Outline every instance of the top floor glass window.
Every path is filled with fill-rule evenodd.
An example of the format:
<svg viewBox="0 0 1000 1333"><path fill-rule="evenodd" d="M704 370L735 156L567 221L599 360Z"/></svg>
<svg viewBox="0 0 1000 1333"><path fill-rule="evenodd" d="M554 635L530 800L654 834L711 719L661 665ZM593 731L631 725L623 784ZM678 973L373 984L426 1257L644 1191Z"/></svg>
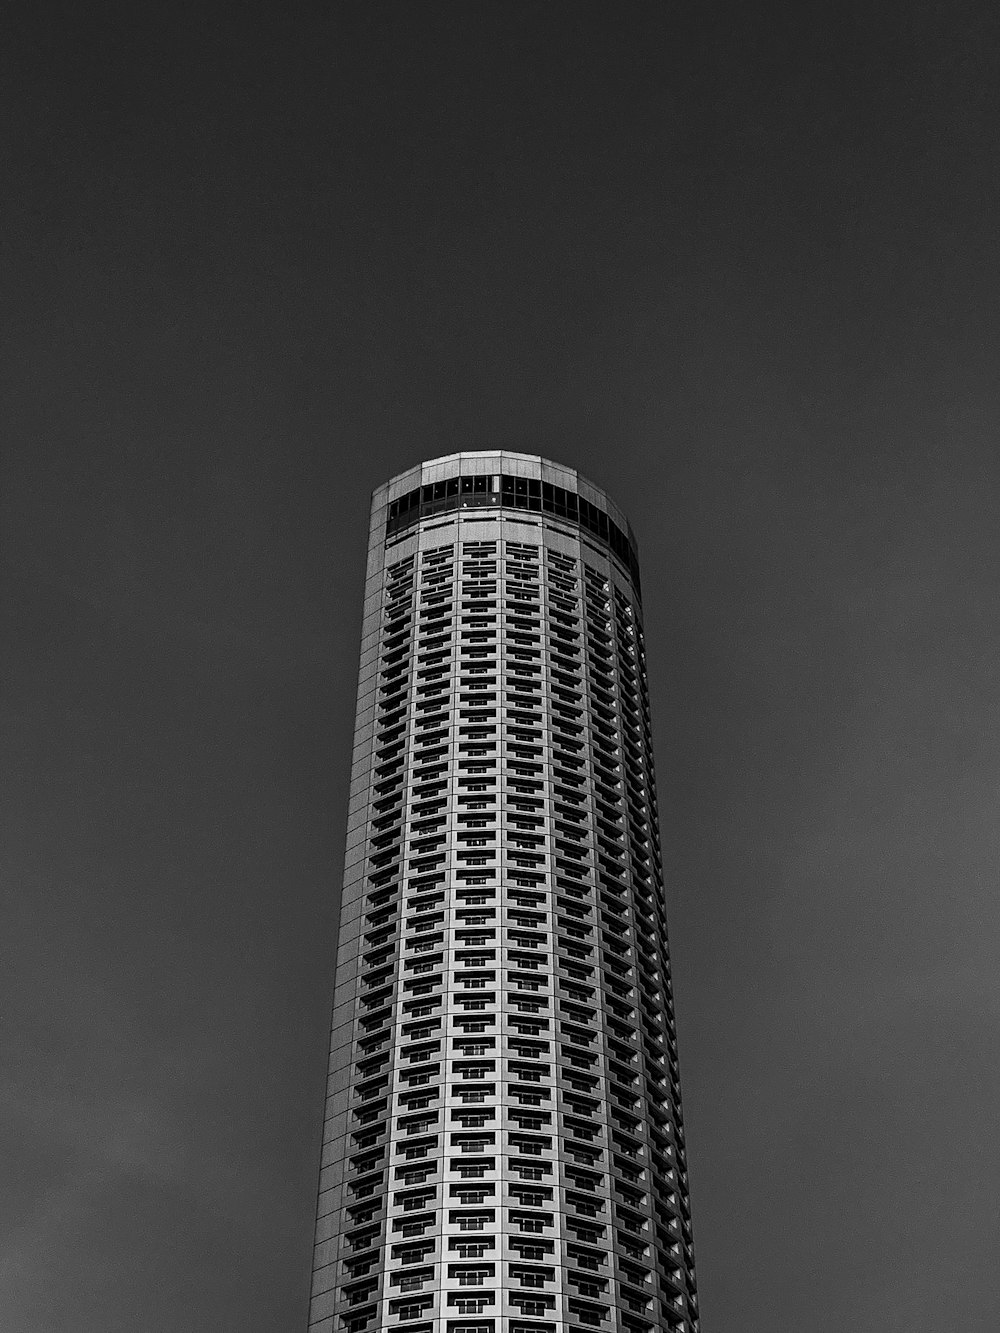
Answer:
<svg viewBox="0 0 1000 1333"><path fill-rule="evenodd" d="M606 545L631 574L637 588L639 583L637 552L629 536L600 508L570 490L534 479L505 474L455 477L418 487L390 502L388 507L386 537L390 538L406 530L423 518L460 509L485 506L510 508L549 513L557 518L585 529Z"/></svg>

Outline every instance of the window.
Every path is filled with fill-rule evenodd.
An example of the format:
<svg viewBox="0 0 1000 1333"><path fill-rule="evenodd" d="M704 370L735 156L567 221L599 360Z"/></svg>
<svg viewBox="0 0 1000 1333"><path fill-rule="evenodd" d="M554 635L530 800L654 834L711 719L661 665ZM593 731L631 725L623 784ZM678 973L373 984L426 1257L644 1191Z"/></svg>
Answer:
<svg viewBox="0 0 1000 1333"><path fill-rule="evenodd" d="M430 1302L406 1302L398 1304L392 1312L397 1314L400 1319L406 1320L419 1318L425 1309L429 1308Z"/></svg>
<svg viewBox="0 0 1000 1333"><path fill-rule="evenodd" d="M455 1250L462 1257L466 1259L482 1258L488 1251L494 1248L493 1240L482 1240L470 1241L452 1239L449 1248Z"/></svg>
<svg viewBox="0 0 1000 1333"><path fill-rule="evenodd" d="M405 1264L421 1263L425 1256L434 1251L433 1241L419 1246L393 1246L392 1256Z"/></svg>
<svg viewBox="0 0 1000 1333"><path fill-rule="evenodd" d="M457 1275L460 1286L482 1286L492 1275L492 1269L484 1267L482 1268L468 1269L458 1272Z"/></svg>
<svg viewBox="0 0 1000 1333"><path fill-rule="evenodd" d="M465 1129L475 1129L485 1127L488 1122L495 1119L495 1112L491 1107L491 1110L471 1112L461 1110L452 1112L451 1118L453 1122L461 1123ZM483 1140L484 1144L493 1142L492 1136Z"/></svg>
<svg viewBox="0 0 1000 1333"><path fill-rule="evenodd" d="M523 1260L529 1260L540 1261L544 1259L545 1255L552 1251L552 1245L550 1241L545 1243L536 1245L521 1243L517 1246L517 1251Z"/></svg>
<svg viewBox="0 0 1000 1333"><path fill-rule="evenodd" d="M438 1095L435 1091L433 1094L422 1094L415 1096L412 1094L404 1094L400 1099L402 1103L410 1109L422 1109L428 1106L430 1102L436 1099ZM426 1123L433 1123L431 1120Z"/></svg>
<svg viewBox="0 0 1000 1333"><path fill-rule="evenodd" d="M574 1285L581 1295L592 1299L596 1299L600 1296L603 1284L583 1281L571 1278L572 1285Z"/></svg>
<svg viewBox="0 0 1000 1333"><path fill-rule="evenodd" d="M488 1307L494 1304L493 1294L472 1296L450 1294L448 1303L462 1313L467 1314L478 1314Z"/></svg>
<svg viewBox="0 0 1000 1333"><path fill-rule="evenodd" d="M401 1168L396 1171L396 1179L407 1185L420 1184L436 1173L437 1165L433 1164L414 1168Z"/></svg>
<svg viewBox="0 0 1000 1333"><path fill-rule="evenodd" d="M522 1297L514 1293L511 1297L511 1302L519 1308L522 1314L538 1316L543 1315L550 1306L545 1300L538 1300Z"/></svg>

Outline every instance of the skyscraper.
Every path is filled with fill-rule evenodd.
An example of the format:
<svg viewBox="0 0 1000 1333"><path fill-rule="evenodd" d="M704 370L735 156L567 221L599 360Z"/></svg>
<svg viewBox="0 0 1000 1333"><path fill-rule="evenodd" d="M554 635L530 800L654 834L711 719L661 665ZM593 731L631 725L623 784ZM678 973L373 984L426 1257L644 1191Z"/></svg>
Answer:
<svg viewBox="0 0 1000 1333"><path fill-rule="evenodd" d="M393 478L373 499L309 1333L594 1333L695 1333L698 1327L688 1192L666 930L636 545L625 518L606 495L572 470L519 452L479 452L445 456Z"/></svg>

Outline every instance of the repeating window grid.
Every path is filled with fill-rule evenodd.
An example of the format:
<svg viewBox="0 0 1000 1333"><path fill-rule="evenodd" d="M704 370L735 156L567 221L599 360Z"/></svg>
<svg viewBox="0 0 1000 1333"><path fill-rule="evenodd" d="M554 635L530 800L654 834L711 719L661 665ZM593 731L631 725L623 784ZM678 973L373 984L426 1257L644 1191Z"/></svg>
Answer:
<svg viewBox="0 0 1000 1333"><path fill-rule="evenodd" d="M531 1141L532 1153L519 1150L529 1141L512 1114L508 1125L504 1169L511 1196L525 1204L525 1226L532 1215L528 1204L542 1203L551 1208L552 1223L538 1241L557 1250L561 1223L557 1155L551 1141L557 1138L557 1093L551 1037L542 1031L551 1023L554 963L550 923L551 862L547 849L548 813L551 802L546 666L542 552L536 544L507 540L504 545L503 625L505 772L503 808L506 883L510 886L505 907L509 975L520 975L521 983L538 989L505 993L502 1021L507 1087L521 1087L519 1098L538 1098L540 1117L548 1117L551 1133ZM519 1256L509 1241L505 1270L509 1312L516 1313L523 1283L511 1261ZM554 1273L545 1298L555 1303L559 1288ZM520 1120L529 1113L522 1102L515 1110ZM523 1289L537 1299L535 1288ZM520 1080L538 1078L537 1084Z"/></svg>
<svg viewBox="0 0 1000 1333"><path fill-rule="evenodd" d="M641 658L641 625L631 634L627 631L638 624L638 609L624 598L619 590L615 590L615 623L619 672L619 680L627 685L631 673L634 693L636 683L644 684L644 668ZM640 762L644 800L643 817L647 829L656 828L655 791L651 762L651 749L647 736ZM669 989L669 978L665 966L666 951L664 946L661 950L661 966L666 984L656 988L659 993L649 995L658 1009L662 1006L666 1013L665 1029L672 1032L672 1007ZM643 1183L648 1196L650 1183L655 1183L658 1191L679 1177L683 1184L687 1176L668 1163L654 1173L654 1181L650 1182L647 1172ZM657 902L662 902L662 871L657 857L652 866L651 898ZM661 910L653 924L654 944L665 943L665 925ZM650 921L650 913L638 911L638 890L644 886L632 884L636 910L633 914L635 918L644 917ZM606 599L603 606L594 606L595 598L591 598L591 604L598 613L604 612L602 629L606 631L608 626L606 613L609 609ZM671 1100L676 1101L677 1086L674 1080L670 1089ZM625 730L619 715L619 739L624 738ZM663 1044L661 1040L659 1047L653 1047L654 1054L662 1056ZM651 1138L657 1132L649 1125L648 1132ZM648 728L648 699L644 716ZM633 754L628 757L634 765L637 756ZM651 1204L642 1211L652 1214ZM630 833L634 822L630 818ZM651 1049L647 1039L646 1050ZM666 1159L661 1157L661 1163L666 1163ZM687 1257L690 1263L690 1252Z"/></svg>
<svg viewBox="0 0 1000 1333"><path fill-rule="evenodd" d="M581 1149L574 1140L581 1131L576 1129L576 1124L567 1117L564 1123L565 1133L561 1137L566 1155L576 1162L576 1169L567 1169L567 1185L577 1185L577 1189L588 1184L595 1185L603 1185L609 1183L609 1176L589 1171L581 1174L579 1166L581 1159L589 1167L602 1164L606 1171L609 1164L604 1159L606 1153L595 1154L589 1148ZM565 1036L570 1040L581 1040L577 1033L583 1032L587 1034L584 1028L572 1024L569 1020L587 1017L587 1011L582 1005L580 1009L574 1009L564 1005L562 1010L565 1015L563 1022ZM574 937L581 938L586 932L588 937L592 935L592 926L588 926L587 932L582 929L573 929L572 921L564 917L560 921L560 925ZM580 1283L580 1273L568 1265L567 1272L567 1281L569 1286ZM587 823L592 836L595 831L595 820L592 807L588 812ZM590 1238L597 1241L604 1237L605 1230L595 1229ZM603 1190L604 1198L601 1212L609 1211L607 1207L607 1190ZM587 731L591 730L592 720L592 712L587 711ZM589 665L589 653L584 654L585 665ZM581 1261L588 1257L587 1252L580 1252ZM597 1262L596 1257L589 1253L592 1262ZM588 895L588 909L593 897ZM571 1249L568 1248L567 1258L571 1258ZM600 1005L599 1012L603 1013L604 1005ZM583 998L585 993L581 992L579 998ZM581 913L578 913L577 920L581 919ZM574 1198L580 1199L579 1194L575 1194ZM563 593L568 591L564 584ZM592 956L590 949L587 953ZM579 1252L579 1244L576 1251ZM606 1286L608 1280L604 1280ZM588 911L587 916L592 913Z"/></svg>
<svg viewBox="0 0 1000 1333"><path fill-rule="evenodd" d="M525 600L523 595L517 599L518 604L517 609L519 616L523 615ZM550 800L545 803L550 812L551 806L551 802ZM546 655L542 653L542 660L544 661ZM508 792L504 791L503 795L506 796ZM500 645L498 643L498 649L500 649ZM523 572L520 569L519 572Z"/></svg>
<svg viewBox="0 0 1000 1333"><path fill-rule="evenodd" d="M445 561L440 558L443 553L437 553L437 557L425 562L430 567L420 580L420 610L430 610L430 615L424 615L421 637L416 646L416 659L413 663L412 679L407 704L407 716L414 721L420 716L416 707L420 668L425 662L431 648L436 649L440 642L440 635L436 633L442 626L441 609L447 600L441 596L447 581L447 570ZM417 766L412 756L414 727L410 724L409 731L406 761L407 794L406 809L412 823L412 788ZM403 1184L416 1185L416 1178L403 1179ZM407 838L407 852L411 848ZM445 717L451 716L449 709Z"/></svg>
<svg viewBox="0 0 1000 1333"><path fill-rule="evenodd" d="M461 677L459 677L459 684L461 684ZM453 920L457 920L457 917L453 917ZM464 662L463 664L460 665L464 665ZM479 804L479 802L476 803Z"/></svg>
<svg viewBox="0 0 1000 1333"><path fill-rule="evenodd" d="M623 1174L632 1181L632 1186L619 1185L619 1191L624 1194L626 1200L636 1211L628 1216L650 1216L648 1170L638 1173L625 1167ZM636 1013L634 1009L631 1014L623 1014L623 1017L631 1018L631 1025L612 1020L611 1025L618 1041L609 1043L609 1054L614 1053L621 1057L626 1058L634 1065L639 1058L634 1050L637 1043ZM619 678L623 677L625 665L621 659L621 644L619 644ZM607 916L603 913L603 924L613 926L613 917ZM625 778L629 778L629 768L625 765L623 771ZM635 949L629 951L635 966ZM603 628L609 628L606 619ZM619 740L621 740L621 730L619 724ZM629 1055L628 1045L633 1049ZM624 918L625 914L621 913L619 918ZM650 1226L647 1220L643 1226ZM628 929L628 934L632 934L632 930ZM627 1042L627 1046L623 1046L623 1042ZM605 604L604 612L608 609Z"/></svg>
<svg viewBox="0 0 1000 1333"><path fill-rule="evenodd" d="M405 559L385 571L379 669L376 679L375 737L372 758L373 776L377 779L400 748L398 720L408 712L408 694L397 689L397 681L407 679L412 642L413 562ZM368 899L362 922L361 954L370 971L391 960L398 935L398 919L391 907L381 909L379 899L392 898L390 883L399 870L393 864L401 834L400 821L390 802L383 800L381 810L369 803L367 873ZM358 1126L349 1123L345 1202L345 1220L362 1222L370 1202L376 1206L385 1184L384 1126L373 1124ZM380 1023L373 1019L358 1028L352 1053L354 1083L361 1077L376 1078L391 1062L391 1051L387 1050ZM362 1277L371 1270L371 1262L357 1260L345 1264L346 1283L340 1297L353 1305L370 1289L372 1279ZM385 793L400 784L382 774Z"/></svg>
<svg viewBox="0 0 1000 1333"><path fill-rule="evenodd" d="M602 1103L577 1102L576 1111L590 1112L585 1120L569 1115L565 1093L562 1099L557 1140L564 1205L564 1252L560 1270L562 1289L568 1299L577 1272L572 1257L575 1253L588 1256L594 1264L601 1263L600 1249L588 1249L586 1241L606 1242L608 1214L606 1164L591 1153L594 1137L601 1143L606 1130L594 1112ZM559 759L573 756L562 747L572 743L569 728L576 722L580 739L586 736L589 720L584 707L583 686L586 660L582 648L582 622L579 599L579 562L550 550L546 562L546 623L550 629L548 653L555 674L548 694L550 711L556 714L551 731L554 773L560 772ZM580 950L593 899L590 870L583 879L560 887L558 868L554 918L561 956L567 946ZM557 868L561 860L558 844L574 843L592 852L593 822L585 800L572 803L566 799L573 788L563 785L564 800L553 802L552 816ZM562 1058L573 1058L574 1042L591 1042L594 1028L601 1022L596 988L579 989L578 999L588 993L594 1006L580 1005L575 1014L588 1024L566 1026L566 998L559 998L557 1032ZM605 1215L605 1221L583 1222L579 1209L586 1208L588 1198L596 1201L596 1210ZM576 1136L588 1134L586 1158ZM603 1172L587 1170L595 1163L606 1168ZM576 671L569 667L574 655L578 658ZM569 636L579 635L576 646Z"/></svg>

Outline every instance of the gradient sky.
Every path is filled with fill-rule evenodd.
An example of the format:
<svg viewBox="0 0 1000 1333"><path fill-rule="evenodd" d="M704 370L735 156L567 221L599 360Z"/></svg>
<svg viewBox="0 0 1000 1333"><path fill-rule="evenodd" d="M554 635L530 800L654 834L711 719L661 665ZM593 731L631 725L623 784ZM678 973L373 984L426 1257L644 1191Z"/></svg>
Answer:
<svg viewBox="0 0 1000 1333"><path fill-rule="evenodd" d="M0 1322L13 1333L300 1333L305 1319L369 492L391 474L440 452L500 446L542 453L588 473L627 510L640 540L704 1333L993 1333L1000 1323L998 1114L1000 678L1000 32L993 3L525 3L135 4L25 6L4 18L2 150L3 584L0 615L2 1153Z"/></svg>

